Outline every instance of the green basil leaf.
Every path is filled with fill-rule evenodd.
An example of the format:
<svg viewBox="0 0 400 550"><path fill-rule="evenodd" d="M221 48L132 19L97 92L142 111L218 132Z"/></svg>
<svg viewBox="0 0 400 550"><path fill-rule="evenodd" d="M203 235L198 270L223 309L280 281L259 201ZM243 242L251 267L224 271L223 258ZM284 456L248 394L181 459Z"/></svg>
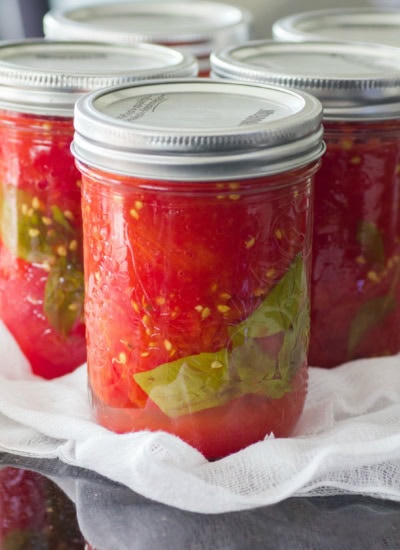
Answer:
<svg viewBox="0 0 400 550"><path fill-rule="evenodd" d="M203 409L217 406L225 402L222 392L228 385L228 359L226 350L222 350L216 353L203 353L182 358L159 366L154 369L134 375L134 379L139 385L160 408L167 416L174 417L199 411Z"/></svg>
<svg viewBox="0 0 400 550"><path fill-rule="evenodd" d="M239 382L236 397L247 394L254 393L260 394L273 399L278 399L290 390L290 380L288 376L289 370L285 368L281 371L276 360L263 351L258 344L256 339L249 339L243 345L233 349L229 357L231 379L235 380L235 375L237 372L237 378Z"/></svg>
<svg viewBox="0 0 400 550"><path fill-rule="evenodd" d="M57 224L65 229L68 233L72 233L74 231L73 230L70 224L61 210L58 206L53 205L52 207L51 205L51 211L53 219L56 223Z"/></svg>
<svg viewBox="0 0 400 550"><path fill-rule="evenodd" d="M386 295L374 298L364 303L359 309L351 323L348 340L348 356L350 359L353 357L357 347L362 339L368 331L377 326L391 313L396 309L396 300L394 294L390 293Z"/></svg>
<svg viewBox="0 0 400 550"><path fill-rule="evenodd" d="M368 264L376 264L380 267L383 268L385 264L385 260L384 245L382 237L376 225L372 222L363 220L358 224L357 235L357 240L361 246L361 252Z"/></svg>
<svg viewBox="0 0 400 550"><path fill-rule="evenodd" d="M45 287L43 311L52 327L64 336L68 334L76 322L83 314L83 291L82 252L78 245L80 237L71 225L60 208L54 205L49 208L28 193L13 186L0 186L0 236L5 246L16 256L28 262L43 266L49 272Z"/></svg>
<svg viewBox="0 0 400 550"><path fill-rule="evenodd" d="M272 335L279 332L288 330L292 326L299 309L306 284L302 256L299 254L292 263L288 270L278 283L274 286L259 307L245 320L239 324L233 327L229 331L233 341L242 342L241 336L247 338L254 338Z"/></svg>
<svg viewBox="0 0 400 550"><path fill-rule="evenodd" d="M51 245L46 238L46 233L47 229L43 223L42 218L39 214L32 206L32 197L27 193L13 186L9 185L0 189L0 232L3 243L14 255L31 263L40 263L46 260L52 253Z"/></svg>
<svg viewBox="0 0 400 550"><path fill-rule="evenodd" d="M223 349L215 353L203 353L182 358L159 366L152 370L135 374L134 379L164 413L171 417L192 413L208 408L216 407L243 395L255 393L274 399L278 399L291 390L290 382L296 371L305 361L309 330L309 307L303 290L304 272L302 258L298 256L285 275L255 312L244 322L237 326L232 340L233 346L232 350ZM277 357L270 356L260 345L265 334L270 335L284 332L281 348ZM267 325L266 332L263 325Z"/></svg>
<svg viewBox="0 0 400 550"><path fill-rule="evenodd" d="M49 322L58 332L64 336L68 334L78 320L82 318L83 314L84 284L83 274L81 270L66 262L59 261L50 271L45 285L44 302L44 312Z"/></svg>
<svg viewBox="0 0 400 550"><path fill-rule="evenodd" d="M225 349L215 353L204 353L182 358L172 362L161 365L154 369L134 375L134 379L139 385L160 408L167 416L174 417L192 413L205 409L219 406L244 394L257 393L273 398L281 397L289 388L288 381L276 376L276 362L265 354L254 340L250 340L242 346L236 348L230 353Z"/></svg>
<svg viewBox="0 0 400 550"><path fill-rule="evenodd" d="M2 241L9 250L18 257L31 263L53 262L57 256L59 247L64 247L67 254L77 256L76 252L72 254L68 252L68 246L73 239L79 240L70 224L59 207L53 205L48 209L30 194L13 186L0 186L0 233Z"/></svg>

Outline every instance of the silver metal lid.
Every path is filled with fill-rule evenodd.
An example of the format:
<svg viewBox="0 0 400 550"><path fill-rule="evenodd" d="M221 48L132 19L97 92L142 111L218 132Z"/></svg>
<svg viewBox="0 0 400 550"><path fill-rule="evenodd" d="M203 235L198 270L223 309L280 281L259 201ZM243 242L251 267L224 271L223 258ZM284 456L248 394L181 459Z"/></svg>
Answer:
<svg viewBox="0 0 400 550"><path fill-rule="evenodd" d="M87 42L66 42L37 39L20 41L4 42L0 44L0 108L38 114L72 117L75 102L83 93L100 88L137 80L196 76L198 69L198 64L194 57L190 54L162 46L149 44L139 44L128 46Z"/></svg>
<svg viewBox="0 0 400 550"><path fill-rule="evenodd" d="M249 42L240 46L232 46L213 53L211 57L212 73L215 77L291 87L303 90L317 97L324 106L324 119L357 120L379 120L400 117L400 49L382 45L347 42L305 42L297 43L267 40Z"/></svg>
<svg viewBox="0 0 400 550"><path fill-rule="evenodd" d="M95 40L116 43L131 44L139 41L176 46L200 58L209 55L213 49L251 39L251 31L252 15L247 11L227 4L202 0L194 2L168 0L151 2L145 1L102 3L80 8L61 10L51 10L44 16L43 27L45 36L55 39L82 40Z"/></svg>
<svg viewBox="0 0 400 550"><path fill-rule="evenodd" d="M75 133L72 149L75 156L84 163L107 171L147 178L178 181L225 180L279 173L305 165L319 158L323 154L322 131L322 106L317 99L304 93L282 88L208 79L204 78L141 83L98 91L82 97L76 104L74 121Z"/></svg>
<svg viewBox="0 0 400 550"><path fill-rule="evenodd" d="M400 46L400 9L392 8L342 8L310 11L296 14L282 18L275 22L272 27L272 31L274 39L291 41L328 40L336 40L370 42L378 43L396 46Z"/></svg>

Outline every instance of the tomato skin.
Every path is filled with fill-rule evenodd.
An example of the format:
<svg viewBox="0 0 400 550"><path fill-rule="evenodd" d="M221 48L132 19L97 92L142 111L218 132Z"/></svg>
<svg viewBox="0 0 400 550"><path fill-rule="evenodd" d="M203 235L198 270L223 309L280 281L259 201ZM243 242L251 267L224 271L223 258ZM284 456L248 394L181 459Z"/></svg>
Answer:
<svg viewBox="0 0 400 550"><path fill-rule="evenodd" d="M356 358L396 354L400 349L400 232L400 182L399 173L400 151L400 130L397 122L351 123L330 122L325 124L325 138L327 150L315 179L315 193L311 305L311 333L309 359L311 366L332 367Z"/></svg>
<svg viewBox="0 0 400 550"><path fill-rule="evenodd" d="M66 374L85 362L86 358L85 327L81 313L82 307L77 303L69 304L61 299L62 283L58 284L59 294L52 298L50 294L58 289L53 283L51 292L46 285L53 273L53 269L63 262L64 270L59 279L68 277L68 273L82 273L82 228L80 198L80 176L70 151L73 130L72 119L42 117L2 111L0 130L0 230L0 317L13 335L31 364L33 373L46 378L52 378ZM40 241L36 234L47 229L56 243L51 250L47 240ZM70 306L76 308L76 319L71 319ZM63 316L69 319L63 331ZM25 234L31 236L30 244ZM29 226L30 218L35 226Z"/></svg>
<svg viewBox="0 0 400 550"><path fill-rule="evenodd" d="M241 449L273 432L278 437L289 435L301 414L306 394L308 333L302 333L295 344L288 344L286 337L292 326L274 330L278 333L265 334L256 326L255 335L250 337L244 327L242 336L233 337L237 327L251 317L293 267L299 257L304 259L305 279L293 281L272 309L279 310L280 301L291 303L297 291L307 301L310 254L312 178L316 165L287 174L256 180L228 182L161 182L108 174L78 164L82 174L82 203L84 235L85 290L85 315L87 331L89 384L94 415L98 422L114 431L163 430L175 434L201 451L209 459L216 459ZM265 358L274 369L270 379L283 382L273 388L262 378L258 386L251 383L251 364L239 364L237 377L230 372L232 388L218 386L215 399L207 393L206 404L177 408L177 412L168 413L135 377L152 371L164 366L166 374L182 359L218 354L223 350L229 353L249 341L250 347L242 353ZM202 385L190 378L182 383L186 396L203 392ZM278 367L283 360L287 371L281 373ZM221 368L223 364L215 360L211 368ZM217 384L212 372L208 384Z"/></svg>

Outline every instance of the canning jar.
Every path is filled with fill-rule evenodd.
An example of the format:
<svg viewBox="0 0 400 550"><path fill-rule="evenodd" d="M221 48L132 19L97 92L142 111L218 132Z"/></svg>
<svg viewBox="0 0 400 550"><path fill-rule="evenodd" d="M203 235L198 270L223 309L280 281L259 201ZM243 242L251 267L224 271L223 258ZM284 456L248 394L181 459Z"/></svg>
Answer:
<svg viewBox="0 0 400 550"><path fill-rule="evenodd" d="M209 74L209 56L213 49L242 42L252 38L252 16L247 10L227 4L203 0L192 2L171 0L167 1L147 1L94 3L90 6L50 10L43 19L44 36L54 39L79 40L98 40L128 45L138 42L156 43L176 47L195 56L199 62L199 75L204 76Z"/></svg>
<svg viewBox="0 0 400 550"><path fill-rule="evenodd" d="M82 176L82 198L89 381L95 418L103 425L118 432L143 429L168 431L183 438L210 458L225 456L273 432L277 436L288 435L299 417L306 396L309 311L309 281L312 181L323 151L320 103L309 95L282 89L200 79L122 87L90 94L76 104L73 148Z"/></svg>
<svg viewBox="0 0 400 550"><path fill-rule="evenodd" d="M356 358L394 354L400 351L400 63L398 48L368 44L308 42L298 43L261 41L217 52L211 62L215 76L298 87L319 97L324 108L324 138L327 148L315 181L311 314L310 364L323 367L330 367Z"/></svg>
<svg viewBox="0 0 400 550"><path fill-rule="evenodd" d="M82 233L80 195L80 173L76 168L70 149L73 133L73 110L75 101L86 91L121 82L165 76L189 76L197 73L197 65L193 57L161 46L138 44L135 48L91 43L70 43L37 40L5 43L0 46L0 318L10 331L29 360L34 374L49 378L65 374L83 363L86 357L85 329L83 315Z"/></svg>
<svg viewBox="0 0 400 550"><path fill-rule="evenodd" d="M375 43L396 46L400 46L400 9L393 7L341 7L337 8L307 11L290 15L275 21L272 27L272 33L275 40L288 41L292 42L337 40L342 41L353 41Z"/></svg>

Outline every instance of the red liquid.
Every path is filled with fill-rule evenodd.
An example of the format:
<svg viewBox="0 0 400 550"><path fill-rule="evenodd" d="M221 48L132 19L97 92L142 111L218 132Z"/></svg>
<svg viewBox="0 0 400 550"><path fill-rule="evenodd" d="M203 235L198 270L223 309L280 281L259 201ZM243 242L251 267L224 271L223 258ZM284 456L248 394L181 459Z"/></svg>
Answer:
<svg viewBox="0 0 400 550"><path fill-rule="evenodd" d="M75 166L70 150L73 128L70 119L41 117L2 111L0 130L0 317L10 330L30 362L34 373L47 378L53 378L70 372L86 360L85 330L83 320L83 294L82 239L80 193L80 175Z"/></svg>
<svg viewBox="0 0 400 550"><path fill-rule="evenodd" d="M311 319L311 334L309 363L314 366L331 367L356 358L394 354L400 350L400 133L398 122L383 122L379 123L325 123L325 138L327 150L315 179L315 216L314 220Z"/></svg>
<svg viewBox="0 0 400 550"><path fill-rule="evenodd" d="M100 423L117 432L145 429L166 431L176 434L196 447L210 460L225 456L261 439L271 432L278 436L288 435L301 414L306 393L307 379L306 355L308 342L308 273L311 229L310 222L311 181L315 166L285 175L239 182L195 183L146 181L109 175L82 167L83 176L83 208L87 335L89 378L95 415Z"/></svg>

